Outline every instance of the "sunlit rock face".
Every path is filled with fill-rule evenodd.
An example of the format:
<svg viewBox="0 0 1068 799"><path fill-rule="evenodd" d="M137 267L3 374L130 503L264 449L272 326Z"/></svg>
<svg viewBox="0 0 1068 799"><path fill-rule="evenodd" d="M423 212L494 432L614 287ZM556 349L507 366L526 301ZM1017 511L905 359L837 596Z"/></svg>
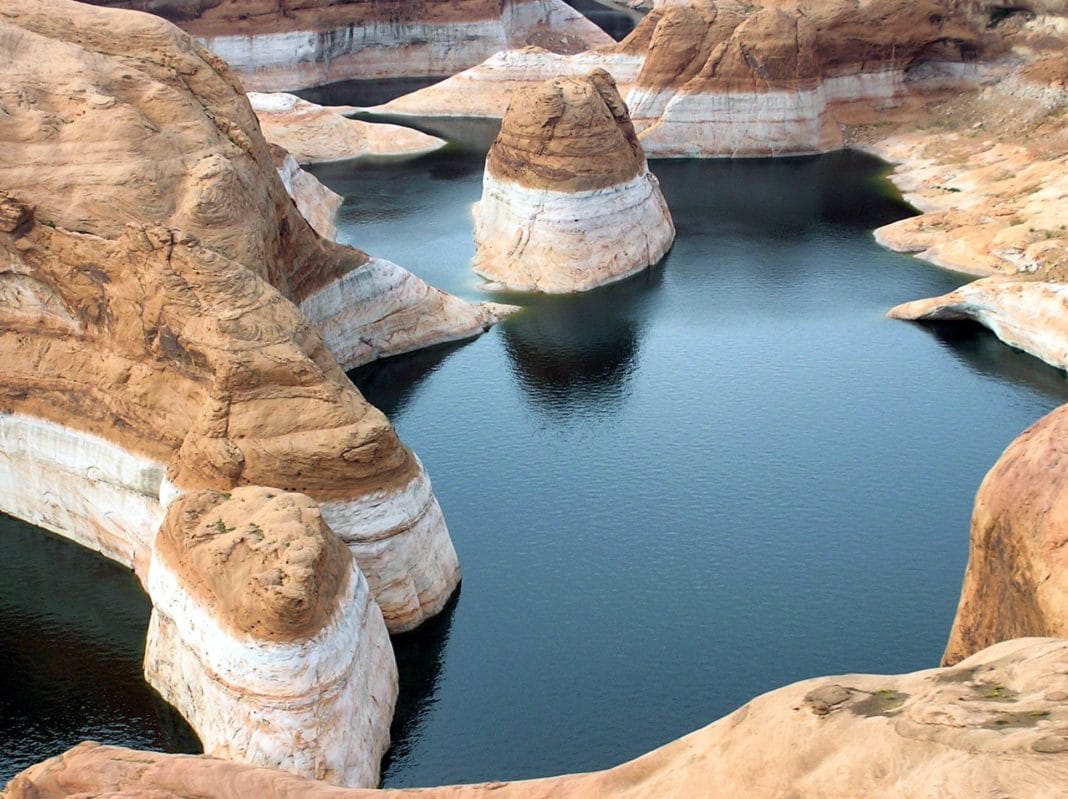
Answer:
<svg viewBox="0 0 1068 799"><path fill-rule="evenodd" d="M533 44L561 52L577 52L593 46L611 43L610 37L561 0L288 0L284 4L268 0L89 0L98 4L147 11L165 16L195 35L198 40L231 65L249 91L289 91L353 79L398 78L442 78L470 67L501 50Z"/></svg>
<svg viewBox="0 0 1068 799"><path fill-rule="evenodd" d="M952 664L993 643L1022 635L1068 636L1068 475L1068 406L1062 406L1037 422L1010 445L985 478L976 498L971 527L970 554L958 609L943 662Z"/></svg>
<svg viewBox="0 0 1068 799"><path fill-rule="evenodd" d="M549 63L560 74L574 74L595 65L608 70L620 86L647 155L652 158L786 155L821 152L840 147L846 142L843 126L878 122L882 113L920 95L975 86L989 75L992 63L1008 50L1001 31L990 29L992 8L980 3L962 4L947 0L768 0L758 3L704 0L674 0L658 3L623 42L575 55L557 55L517 50L494 58L449 80L385 104L385 110L416 115L446 115L450 106L480 115L501 117L516 88L545 80Z"/></svg>
<svg viewBox="0 0 1068 799"><path fill-rule="evenodd" d="M383 609L392 626L406 630L442 607L459 579L459 567L435 500L413 503L411 486L427 482L417 459L400 443L387 419L365 402L341 371L330 347L344 353L345 366L482 330L486 312L436 291L397 267L323 240L311 230L284 189L250 107L223 64L161 18L61 1L13 0L0 6L0 33L13 57L0 63L5 114L0 115L0 249L4 252L0 340L0 421L19 427L28 416L95 439L21 451L39 460L42 475L58 468L86 478L86 490L129 493L131 524L155 517L161 485L168 491L264 484L307 494L333 508L335 531L356 548L366 535L376 555L416 530L416 540L435 542L424 554L402 545L393 551L413 554L412 580L399 588L395 575L408 567L393 563L387 580L367 569L372 591L388 586L393 602ZM46 526L65 529L86 514L104 513L105 501L88 500L66 516L80 492L50 493L49 483L22 479L8 509ZM100 440L123 451L88 473L78 460ZM372 501L391 522L384 528L346 528ZM151 527L124 531L133 540L151 539ZM115 528L114 514L87 527ZM145 555L131 549L126 562Z"/></svg>
<svg viewBox="0 0 1068 799"><path fill-rule="evenodd" d="M317 503L308 497L261 487L243 487L227 493L204 491L185 494L170 505L153 553L146 586L153 603L145 656L145 677L195 728L208 754L241 762L273 766L302 775L350 786L376 786L380 761L389 743L389 731L397 690L397 673L384 621L350 552L326 525Z"/></svg>
<svg viewBox="0 0 1068 799"><path fill-rule="evenodd" d="M511 289L560 293L585 290L623 278L659 261L674 240L674 229L656 178L650 173L625 107L610 74L600 69L582 78L560 78L516 94L487 160L482 199L474 210L476 249L474 269L485 277Z"/></svg>
<svg viewBox="0 0 1068 799"><path fill-rule="evenodd" d="M337 213L343 203L343 198L320 182L316 177L303 169L292 155L283 148L272 145L272 156L282 183L300 213L317 234L329 241L334 241L337 235L336 220Z"/></svg>
<svg viewBox="0 0 1068 799"><path fill-rule="evenodd" d="M339 109L316 105L289 94L251 92L248 96L267 142L283 147L302 165L350 160L369 156L382 157L412 157L429 153L445 146L445 141L409 128L388 124L371 123L344 117Z"/></svg>
<svg viewBox="0 0 1068 799"><path fill-rule="evenodd" d="M1020 639L990 647L951 669L933 669L899 676L851 675L810 679L757 697L729 716L635 760L606 771L510 783L403 790L347 791L283 774L200 757L156 754L85 744L22 773L9 786L10 799L62 799L120 791L123 796L162 799L193 796L215 799L318 797L337 799L459 799L644 799L648 797L683 797L727 799L780 799L788 796L827 799L927 799L935 785L940 799L973 799L980 796L1020 795L1035 799L1059 799L1068 780L1068 702L1068 641L1057 639Z"/></svg>

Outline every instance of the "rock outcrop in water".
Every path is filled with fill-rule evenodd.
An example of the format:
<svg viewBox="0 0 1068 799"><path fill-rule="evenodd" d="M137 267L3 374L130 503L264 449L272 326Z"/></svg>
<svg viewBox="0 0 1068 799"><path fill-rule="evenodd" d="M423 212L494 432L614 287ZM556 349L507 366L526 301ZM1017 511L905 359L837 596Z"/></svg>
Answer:
<svg viewBox="0 0 1068 799"><path fill-rule="evenodd" d="M272 144L271 149L273 160L283 185L300 213L317 234L329 241L334 241L337 235L336 220L337 213L343 203L343 198L320 182L316 177L304 170L293 156L283 148Z"/></svg>
<svg viewBox="0 0 1068 799"><path fill-rule="evenodd" d="M295 773L355 786L377 785L380 759L389 746L389 730L397 689L397 673L385 624L364 578L344 544L325 524L317 503L309 497L261 487L244 487L225 493L202 491L183 495L170 505L154 548L146 584L153 606L146 646L145 669L147 680L192 723L206 751L217 757L279 767Z"/></svg>
<svg viewBox="0 0 1068 799"><path fill-rule="evenodd" d="M1068 443L1068 406L1063 406L1037 422L1012 443L985 478L976 498L971 530L970 554L958 610L943 661L951 665L994 643L1019 636L1046 635L1068 638Z"/></svg>
<svg viewBox="0 0 1068 799"><path fill-rule="evenodd" d="M281 93L269 94L251 92L248 96L253 109L256 113L264 136L270 143L279 145L292 154L299 164L310 164L349 160L369 156L387 157L414 156L430 153L445 146L446 142L412 129L395 125L372 123L346 118L337 110L307 102L293 95Z"/></svg>
<svg viewBox="0 0 1068 799"><path fill-rule="evenodd" d="M649 171L642 149L611 76L601 69L585 77L557 79L517 93L503 122L501 132L488 154L481 201L475 207L476 272L511 289L559 293L585 290L626 277L659 261L671 247L675 231L657 180Z"/></svg>
<svg viewBox="0 0 1068 799"><path fill-rule="evenodd" d="M952 669L936 669L899 676L856 675L808 680L760 696L725 718L635 760L607 771L517 782L417 790L348 791L303 780L278 772L196 757L155 754L85 744L24 772L8 785L8 799L62 799L120 791L124 797L230 799L292 797L343 799L448 799L452 797L510 799L645 799L649 797L715 797L719 799L778 799L789 796L829 799L899 799L929 797L934 789L939 799L974 799L979 796L1026 796L1030 799L1060 799L1068 780L1068 640L1025 639L999 644L976 655Z"/></svg>
<svg viewBox="0 0 1068 799"><path fill-rule="evenodd" d="M613 41L603 31L561 0L288 0L281 2L251 0L87 0L95 4L153 12L172 20L229 63L249 91L289 91L353 79L408 78L442 78L474 65L501 50L533 44L562 52L574 52Z"/></svg>

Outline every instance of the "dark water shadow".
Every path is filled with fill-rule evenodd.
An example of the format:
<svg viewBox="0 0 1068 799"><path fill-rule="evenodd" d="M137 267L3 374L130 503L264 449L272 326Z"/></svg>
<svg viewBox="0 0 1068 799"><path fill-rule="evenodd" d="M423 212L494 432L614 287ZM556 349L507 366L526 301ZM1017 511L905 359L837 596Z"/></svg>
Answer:
<svg viewBox="0 0 1068 799"><path fill-rule="evenodd" d="M411 766L407 761L420 743L422 725L436 702L436 694L446 658L446 653L455 611L460 599L462 583L440 613L413 631L391 637L399 675L399 694L391 728L391 746L382 761L382 780L387 783L394 770L402 771Z"/></svg>
<svg viewBox="0 0 1068 799"><path fill-rule="evenodd" d="M1006 344L987 328L973 320L948 321L943 319L934 321L906 322L927 331L948 352L959 362L965 365L978 374L1014 386L1022 385L1047 396L1068 402L1068 375L1063 371L1047 364L1034 356Z"/></svg>
<svg viewBox="0 0 1068 799"><path fill-rule="evenodd" d="M639 364L642 334L653 308L670 256L659 264L625 280L587 292L568 295L528 295L505 293L495 294L494 299L524 305L524 310L503 321L500 325L514 380L534 407L557 418L571 417L576 413L606 414L618 410L629 394L628 386Z"/></svg>
<svg viewBox="0 0 1068 799"><path fill-rule="evenodd" d="M445 363L447 359L471 340L421 349L413 352L377 360L348 372L348 377L369 402L391 419L404 412L416 396L422 384Z"/></svg>
<svg viewBox="0 0 1068 799"><path fill-rule="evenodd" d="M340 81L292 92L297 96L307 101L321 105L348 105L364 107L382 104L402 96L438 83L445 78L412 78L357 79Z"/></svg>
<svg viewBox="0 0 1068 799"><path fill-rule="evenodd" d="M346 115L350 118L366 122L392 124L410 128L445 140L454 146L453 153L457 150L468 151L486 154L500 130L501 120L496 118L458 116L454 117L407 115L361 111Z"/></svg>
<svg viewBox="0 0 1068 799"><path fill-rule="evenodd" d="M0 766L0 785L20 769L49 756L56 755L86 739L119 745L182 753L200 753L203 747L188 723L144 681L142 663L151 604L131 571L75 543L5 515L0 515L0 647L6 654L0 661L0 751L5 755Z"/></svg>
<svg viewBox="0 0 1068 799"><path fill-rule="evenodd" d="M644 16L643 12L623 8L607 3L602 3L595 0L566 0L567 4L574 8L597 25L616 41L620 41L632 32L638 23Z"/></svg>

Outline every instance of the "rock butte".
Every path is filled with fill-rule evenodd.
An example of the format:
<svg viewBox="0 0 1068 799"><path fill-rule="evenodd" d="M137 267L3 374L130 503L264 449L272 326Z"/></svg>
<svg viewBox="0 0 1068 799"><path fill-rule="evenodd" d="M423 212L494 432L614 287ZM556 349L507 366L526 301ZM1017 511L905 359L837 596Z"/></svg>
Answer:
<svg viewBox="0 0 1068 799"><path fill-rule="evenodd" d="M316 236L287 194L248 101L223 63L162 18L59 0L6 0L0 8L0 35L8 58L0 59L0 247L5 265L0 273L0 509L81 543L135 570L156 606L146 661L147 677L189 717L209 751L359 784L374 784L388 735L396 678L385 630L409 630L442 608L460 581L459 564L427 475L384 416L363 399L340 369L386 354L477 334L493 314L431 288L399 267ZM190 591L155 546L166 506L204 488L227 493L245 485L307 495L302 521L333 542L328 526L348 545L366 579L348 562L338 567L347 587L330 619L314 613L301 640L271 642L269 631L226 627L238 597L220 605ZM281 518L265 511L263 529ZM327 572L306 584L328 585Z"/></svg>
<svg viewBox="0 0 1068 799"><path fill-rule="evenodd" d="M943 662L953 664L992 643L1023 635L1068 636L1068 539L1068 405L1064 405L1037 422L1012 443L984 479L976 499L971 528L970 556L957 613Z"/></svg>
<svg viewBox="0 0 1068 799"><path fill-rule="evenodd" d="M334 0L179 0L87 0L96 4L158 13L180 25L228 63L249 90L261 91L289 91L352 79L400 78L442 78L474 65L500 50L534 44L562 52L574 52L613 41L603 31L561 0Z"/></svg>
<svg viewBox="0 0 1068 799"><path fill-rule="evenodd" d="M609 73L597 69L588 76L560 78L517 92L488 156L481 200L474 208L476 250L474 271L511 289L560 293L585 290L626 277L659 261L671 246L675 231L657 180L650 172L624 104Z"/></svg>
<svg viewBox="0 0 1068 799"><path fill-rule="evenodd" d="M285 148L301 165L354 159L367 156L414 156L432 152L446 145L445 141L408 128L395 125L371 123L346 118L338 110L317 105L288 94L266 94L253 92L247 95L267 141Z"/></svg>
<svg viewBox="0 0 1068 799"><path fill-rule="evenodd" d="M336 788L267 769L255 769L214 759L138 752L86 743L24 772L7 785L8 799L50 799L116 793L125 797L235 799L250 797L320 797L334 799L493 797L500 799L577 798L716 797L720 799L858 799L927 799L973 799L979 796L1025 795L1031 799L1060 799L1068 780L1068 704L1062 699L1068 688L1068 640L1020 639L993 646L951 669L934 669L901 676L853 675L812 679L762 695L727 717L633 761L606 771L511 783L403 790L362 791Z"/></svg>
<svg viewBox="0 0 1068 799"><path fill-rule="evenodd" d="M153 602L146 647L145 671L148 681L193 724L207 753L248 763L277 766L299 774L355 786L376 786L380 761L389 744L389 729L397 693L397 672L383 617L347 547L326 525L316 502L307 496L257 486L237 488L226 494L208 490L184 494L171 503L155 544L145 586Z"/></svg>

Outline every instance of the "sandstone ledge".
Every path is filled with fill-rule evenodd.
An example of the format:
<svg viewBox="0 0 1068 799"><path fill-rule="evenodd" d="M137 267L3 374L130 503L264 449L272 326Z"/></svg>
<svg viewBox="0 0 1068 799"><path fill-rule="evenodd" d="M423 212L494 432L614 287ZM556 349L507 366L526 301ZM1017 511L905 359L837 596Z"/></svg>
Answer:
<svg viewBox="0 0 1068 799"><path fill-rule="evenodd" d="M927 799L936 785L939 799L964 799L1006 793L1037 799L1060 799L1068 775L1068 640L1021 639L993 646L951 669L937 669L899 676L852 675L808 680L758 697L731 715L642 757L607 771L529 781L414 790L351 791L299 779L276 771L256 769L202 757L161 755L86 744L24 772L7 786L8 799L62 799L113 792L129 798L175 799L192 795L209 799L321 797L335 799L494 797L498 799L696 797L724 799L857 799Z"/></svg>

